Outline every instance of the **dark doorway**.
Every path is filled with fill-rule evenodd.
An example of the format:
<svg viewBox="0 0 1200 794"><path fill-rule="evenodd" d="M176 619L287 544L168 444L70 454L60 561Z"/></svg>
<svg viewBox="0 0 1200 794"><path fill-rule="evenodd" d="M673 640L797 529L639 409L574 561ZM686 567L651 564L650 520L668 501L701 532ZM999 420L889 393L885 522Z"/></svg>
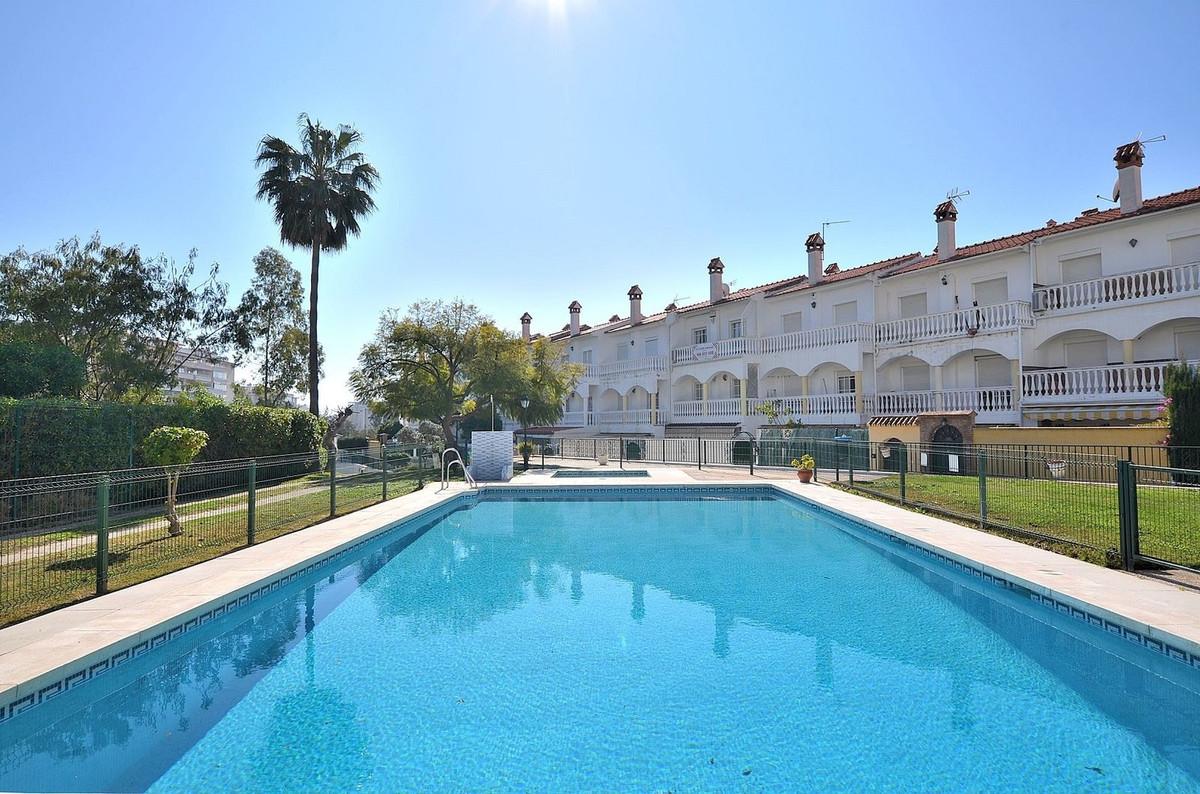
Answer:
<svg viewBox="0 0 1200 794"><path fill-rule="evenodd" d="M961 460L963 441L963 435L958 428L948 423L944 423L935 429L931 437L932 446L928 456L927 470L932 473L942 474L951 472L950 461L950 456L954 455ZM961 465L955 467L957 473L962 472Z"/></svg>

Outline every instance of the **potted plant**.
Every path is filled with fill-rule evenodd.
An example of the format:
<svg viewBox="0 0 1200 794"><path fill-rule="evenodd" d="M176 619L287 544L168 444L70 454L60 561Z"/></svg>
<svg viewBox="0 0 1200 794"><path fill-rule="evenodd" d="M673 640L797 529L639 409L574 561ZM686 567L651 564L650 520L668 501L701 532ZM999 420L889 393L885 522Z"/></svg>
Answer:
<svg viewBox="0 0 1200 794"><path fill-rule="evenodd" d="M815 460L811 455L805 454L801 458L792 460L790 465L797 470L798 479L803 483L809 483L812 479L815 467Z"/></svg>
<svg viewBox="0 0 1200 794"><path fill-rule="evenodd" d="M1048 459L1046 464L1053 479L1061 479L1066 472L1067 462L1061 459Z"/></svg>
<svg viewBox="0 0 1200 794"><path fill-rule="evenodd" d="M528 470L530 457L534 449L533 443L525 441L518 444L518 451L521 456L523 463L523 470Z"/></svg>

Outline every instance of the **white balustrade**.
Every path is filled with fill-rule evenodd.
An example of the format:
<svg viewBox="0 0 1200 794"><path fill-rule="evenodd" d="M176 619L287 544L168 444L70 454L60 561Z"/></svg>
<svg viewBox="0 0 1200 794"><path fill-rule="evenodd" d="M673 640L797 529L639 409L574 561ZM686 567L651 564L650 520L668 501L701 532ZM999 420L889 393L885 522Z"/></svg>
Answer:
<svg viewBox="0 0 1200 794"><path fill-rule="evenodd" d="M752 409L757 410L761 405L770 404L781 417L789 415L796 416L823 416L855 413L856 402L854 392L822 395L796 396L757 399L752 401Z"/></svg>
<svg viewBox="0 0 1200 794"><path fill-rule="evenodd" d="M916 391L881 393L874 396L874 410L879 415L908 415L926 412L947 411L975 411L980 414L995 412L1011 412L1017 410L1016 391L1013 387L978 387L966 389L953 389L938 391Z"/></svg>
<svg viewBox="0 0 1200 794"><path fill-rule="evenodd" d="M764 337L759 339L759 352L764 354L813 349L857 342L870 342L874 340L874 332L871 323L857 322L835 326Z"/></svg>
<svg viewBox="0 0 1200 794"><path fill-rule="evenodd" d="M1152 401L1161 399L1166 368L1169 364L1165 362L1081 368L1063 368L1029 371L1022 374L1023 401L1033 404L1046 403L1102 402L1117 399Z"/></svg>
<svg viewBox="0 0 1200 794"><path fill-rule="evenodd" d="M595 424L602 425L644 425L655 424L657 411L653 409L631 409L627 410L604 411L594 412Z"/></svg>
<svg viewBox="0 0 1200 794"><path fill-rule="evenodd" d="M994 304L878 323L875 324L876 344L883 346L903 345L916 341L975 336L981 334L1009 331L1033 326L1032 305L1023 301L1011 301L1004 303Z"/></svg>
<svg viewBox="0 0 1200 794"><path fill-rule="evenodd" d="M666 356L647 356L633 359L620 360L602 364L592 364L586 365L584 376L586 380L601 381L608 381L615 380L625 377L649 373L657 375L665 372L667 367Z"/></svg>
<svg viewBox="0 0 1200 794"><path fill-rule="evenodd" d="M563 413L561 420L557 423L561 426L567 426L571 427L580 426L587 426L592 424L592 413L587 411L568 411Z"/></svg>
<svg viewBox="0 0 1200 794"><path fill-rule="evenodd" d="M1200 291L1200 262L1112 275L1083 281L1034 289L1034 309L1051 314L1064 313L1111 304L1196 292Z"/></svg>
<svg viewBox="0 0 1200 794"><path fill-rule="evenodd" d="M759 350L759 339L755 337L741 337L709 343L703 343L671 350L671 359L673 364L677 364L728 358L737 356L757 354Z"/></svg>

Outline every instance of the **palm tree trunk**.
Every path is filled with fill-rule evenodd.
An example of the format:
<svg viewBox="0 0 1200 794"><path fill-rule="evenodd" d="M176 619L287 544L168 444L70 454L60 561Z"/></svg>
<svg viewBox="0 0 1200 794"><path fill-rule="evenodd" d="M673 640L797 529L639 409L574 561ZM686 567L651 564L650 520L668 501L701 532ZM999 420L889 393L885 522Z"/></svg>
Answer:
<svg viewBox="0 0 1200 794"><path fill-rule="evenodd" d="M317 328L318 316L318 293L320 250L320 241L314 240L312 247L310 278L308 346L309 412L316 416L320 416L319 393L319 365Z"/></svg>

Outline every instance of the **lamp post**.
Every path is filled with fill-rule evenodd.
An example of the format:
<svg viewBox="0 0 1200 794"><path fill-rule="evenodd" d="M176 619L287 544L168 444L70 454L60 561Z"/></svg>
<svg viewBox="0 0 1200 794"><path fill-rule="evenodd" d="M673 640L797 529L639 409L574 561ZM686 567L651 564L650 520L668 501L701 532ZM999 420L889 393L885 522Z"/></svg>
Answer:
<svg viewBox="0 0 1200 794"><path fill-rule="evenodd" d="M522 397L519 402L522 410L522 419L523 439L521 448L523 463L523 471L528 471L529 450L527 436L527 410L530 404L530 399L527 397Z"/></svg>

